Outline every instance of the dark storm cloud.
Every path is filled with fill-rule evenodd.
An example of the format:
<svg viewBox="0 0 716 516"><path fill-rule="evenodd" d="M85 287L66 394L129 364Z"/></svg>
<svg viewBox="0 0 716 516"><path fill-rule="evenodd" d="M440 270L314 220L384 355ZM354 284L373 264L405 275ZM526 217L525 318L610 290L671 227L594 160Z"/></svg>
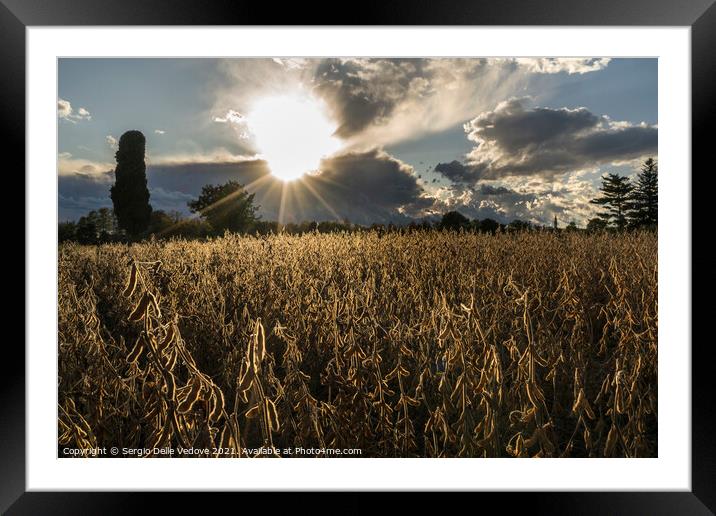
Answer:
<svg viewBox="0 0 716 516"><path fill-rule="evenodd" d="M445 177L457 183L467 183L473 181L475 176L475 171L470 167L454 159L452 162L440 163L435 166L435 171L441 174Z"/></svg>
<svg viewBox="0 0 716 516"><path fill-rule="evenodd" d="M645 124L637 125L612 121L607 117L595 115L584 108L570 109L524 108L524 99L512 99L502 103L493 111L483 113L465 125L465 130L470 140L477 144L464 164L457 162L438 164L434 170L455 182L469 184L481 179L493 179L507 176L550 175L577 170L606 163L634 159L657 151L658 128Z"/></svg>
<svg viewBox="0 0 716 516"><path fill-rule="evenodd" d="M506 152L512 153L521 152L541 146L551 142L557 142L588 129L596 127L601 119L584 108L573 109L561 109L535 108L531 110L524 110L521 99L513 99L502 104L497 110L482 114L467 124L466 130L470 131L470 136L485 141L493 141L498 142L501 149Z"/></svg>
<svg viewBox="0 0 716 516"><path fill-rule="evenodd" d="M320 167L321 171L319 179L329 181L352 193L357 196L357 201L385 206L401 205L412 201L423 192L412 173L412 168L387 154L378 150L371 150L366 152L349 153L323 160Z"/></svg>
<svg viewBox="0 0 716 516"><path fill-rule="evenodd" d="M327 99L339 124L334 134L346 139L373 124L380 124L388 118L399 103L415 90L425 85L424 61L420 59L363 59L357 60L327 59L320 62L314 72L313 80L315 91L321 96Z"/></svg>
<svg viewBox="0 0 716 516"><path fill-rule="evenodd" d="M268 168L264 160L247 160L238 162L193 163L154 165L147 167L148 187L153 188L160 188L167 192L178 192L194 196L200 192L202 187L207 184L222 184L234 179L245 186L269 174Z"/></svg>
<svg viewBox="0 0 716 516"><path fill-rule="evenodd" d="M486 196L502 196L511 194L516 192L512 190L503 186L496 187L491 185L484 185L484 184L480 186L479 193Z"/></svg>
<svg viewBox="0 0 716 516"><path fill-rule="evenodd" d="M420 59L416 58L390 59L379 58L369 59L358 58L342 59L333 58L306 62L314 63L305 70L310 72L308 78L315 92L326 100L334 120L338 123L337 136L346 139L353 137L372 127L385 127L395 122L395 118L403 119L404 125L397 123L394 129L406 134L416 133L444 128L472 116L495 102L523 89L531 76L564 72L581 74L600 70L607 66L609 59L451 58Z"/></svg>
<svg viewBox="0 0 716 516"><path fill-rule="evenodd" d="M236 180L244 184L248 184L269 173L264 161L256 160L236 163L202 163L171 165L151 165L147 167L147 184L150 194L150 203L155 210L176 211L188 214L187 202L199 195L202 185L224 183L230 180ZM59 220L74 220L92 210L102 207L111 207L110 189L114 181L114 174L111 170L106 172L89 174L73 173L58 176L59 206Z"/></svg>
<svg viewBox="0 0 716 516"><path fill-rule="evenodd" d="M306 176L301 181L285 184L283 222L298 222L306 220L326 220L347 219L355 223L365 224L409 221L411 216L419 216L433 205L435 199L429 198L418 184L412 168L380 150L371 150L340 155L322 160L319 174ZM187 202L200 194L202 186L209 184L222 184L233 179L246 186L255 195L255 202L260 206L259 213L267 220L277 220L281 211L283 183L270 175L266 162L258 159L239 162L217 163L195 163L152 165L147 168L148 187L150 191L150 202L155 210L188 212ZM94 176L75 174L59 178L61 220L75 219L93 209L112 206L108 191L114 179L112 171Z"/></svg>
<svg viewBox="0 0 716 516"><path fill-rule="evenodd" d="M322 160L320 174L307 178L338 214L358 223L367 224L374 222L404 222L412 215L432 206L434 201L424 191L418 183L411 167L382 151L370 150L366 152L353 152Z"/></svg>
<svg viewBox="0 0 716 516"><path fill-rule="evenodd" d="M91 211L104 207L111 207L110 188L114 180L113 171L96 174L84 174L62 175L58 176L58 217L59 221L75 220Z"/></svg>

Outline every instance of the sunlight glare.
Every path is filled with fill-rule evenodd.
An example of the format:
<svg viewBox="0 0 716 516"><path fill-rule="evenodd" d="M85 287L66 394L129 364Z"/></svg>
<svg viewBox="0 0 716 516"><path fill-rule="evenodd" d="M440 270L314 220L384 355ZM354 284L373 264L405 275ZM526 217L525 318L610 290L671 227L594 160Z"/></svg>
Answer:
<svg viewBox="0 0 716 516"><path fill-rule="evenodd" d="M284 181L291 181L317 169L321 159L337 151L340 146L339 140L333 136L335 128L326 115L320 101L306 94L296 94L264 97L257 100L247 115L248 128L255 138L259 151L267 162L272 174Z"/></svg>

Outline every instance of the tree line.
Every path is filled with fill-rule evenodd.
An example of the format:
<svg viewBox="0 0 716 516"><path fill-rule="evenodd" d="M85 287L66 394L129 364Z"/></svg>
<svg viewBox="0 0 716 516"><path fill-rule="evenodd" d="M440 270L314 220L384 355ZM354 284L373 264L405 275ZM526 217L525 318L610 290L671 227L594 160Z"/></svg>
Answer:
<svg viewBox="0 0 716 516"><path fill-rule="evenodd" d="M658 224L658 165L654 159L649 158L643 164L635 182L628 177L610 173L602 177L601 195L589 202L602 207L602 211L594 218L590 220L587 227L593 229L603 229L609 227L619 230L623 230L631 228L644 229L655 229Z"/></svg>
<svg viewBox="0 0 716 516"><path fill-rule="evenodd" d="M74 241L85 244L139 240L145 238L202 238L221 235L226 231L262 235L273 233L301 234L312 232L326 233L348 231L409 232L433 230L445 230L488 233L530 231L583 231L624 230L634 228L656 228L658 210L657 163L651 158L646 161L634 184L628 177L610 173L602 178L601 195L590 202L602 206L602 211L583 229L572 222L562 229L558 227L556 215L551 228L520 219L504 224L490 218L472 220L457 211L451 211L438 218L412 222L406 225L390 224L356 225L347 220L280 224L276 221L261 220L253 194L248 193L240 183L232 181L219 185L205 185L197 198L187 204L194 217L185 217L178 211L168 212L152 209L146 176L145 152L146 140L141 131L128 131L121 136L116 154L115 182L110 191L113 208L102 208L91 211L76 222L61 222L58 228L58 241Z"/></svg>

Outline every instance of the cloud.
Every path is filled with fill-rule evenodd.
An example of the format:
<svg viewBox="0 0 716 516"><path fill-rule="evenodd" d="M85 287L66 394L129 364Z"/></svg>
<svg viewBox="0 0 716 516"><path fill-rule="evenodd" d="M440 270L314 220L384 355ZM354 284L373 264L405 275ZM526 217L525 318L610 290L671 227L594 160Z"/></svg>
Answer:
<svg viewBox="0 0 716 516"><path fill-rule="evenodd" d="M198 156L203 162L173 158L158 164L148 164L147 173L150 202L156 210L177 211L189 216L187 202L197 197L205 184L220 184L234 180L246 185L260 207L259 212L265 220L278 220L280 216L284 222L297 222L309 220L349 220L359 224L386 223L404 223L427 216L439 216L448 210L457 210L471 218L492 218L501 222L508 222L516 218L550 224L555 213L563 225L574 219L583 226L593 214L594 207L587 202L596 194L599 168L574 174L558 174L551 178L519 176L483 181L476 187L464 184L457 184L427 192L422 188L412 167L378 148L362 152L347 152L324 159L318 172L291 183L283 183L272 176L265 161L257 159L210 161L210 155ZM112 165L62 156L58 180L60 212L60 220L76 219L93 209L111 206L109 190L114 181Z"/></svg>
<svg viewBox="0 0 716 516"><path fill-rule="evenodd" d="M267 220L282 220L286 222L298 222L308 220L339 220L348 219L355 223L368 224L376 222L407 222L413 214L420 214L434 202L417 183L412 167L377 149L364 152L351 152L324 159L316 173L305 176L299 181L284 183L272 176L265 161L258 159L229 162L197 163L193 162L153 165L148 168L148 183L151 189L162 189L168 192L177 192L196 197L204 184L220 184L235 179L256 195L255 201L260 207L259 213ZM188 213L185 201L173 208Z"/></svg>
<svg viewBox="0 0 716 516"><path fill-rule="evenodd" d="M434 170L457 183L473 183L481 179L492 179L509 176L551 175L580 170L602 164L628 161L656 153L658 130L656 126L612 121L606 116L597 116L585 108L572 109L535 107L530 109L525 107L526 98L514 98L500 103L494 110L484 112L464 125L468 139L476 144L464 164L456 161L438 164Z"/></svg>
<svg viewBox="0 0 716 516"><path fill-rule="evenodd" d="M75 175L86 176L90 176L93 178L100 178L105 177L106 173L114 170L114 164L106 162L99 162L81 158L74 158L70 153L65 152L58 154L58 176L71 176Z"/></svg>
<svg viewBox="0 0 716 516"><path fill-rule="evenodd" d="M60 221L75 220L91 211L104 207L112 207L112 202L110 198L110 188L114 179L114 175L112 171L85 173L78 172L70 174L59 174L58 179L58 203L59 211L58 215Z"/></svg>
<svg viewBox="0 0 716 516"><path fill-rule="evenodd" d="M167 132L166 131L159 129L155 129L154 132L155 134L159 135L163 135Z"/></svg>
<svg viewBox="0 0 716 516"><path fill-rule="evenodd" d="M272 62L276 63L289 70L299 70L304 68L310 63L310 59L300 58L272 58Z"/></svg>
<svg viewBox="0 0 716 516"><path fill-rule="evenodd" d="M58 99L58 117L63 118L67 118L72 112L72 108L70 102L63 99Z"/></svg>
<svg viewBox="0 0 716 516"><path fill-rule="evenodd" d="M214 164L239 163L258 159L256 155L247 155L235 154L224 148L219 148L208 151L204 151L192 153L185 153L162 155L151 158L148 164L150 166L196 164Z"/></svg>
<svg viewBox="0 0 716 516"><path fill-rule="evenodd" d="M111 135L107 135L105 138L106 143L110 146L111 149L116 150L118 147L118 141L115 137Z"/></svg>
<svg viewBox="0 0 716 516"><path fill-rule="evenodd" d="M320 96L329 100L334 117L339 123L335 133L338 137L347 138L364 129L370 124L381 124L392 114L398 103L405 99L411 92L411 84L414 79L419 79L423 73L424 60L408 59L324 59L316 68L314 74L314 89Z"/></svg>
<svg viewBox="0 0 716 516"><path fill-rule="evenodd" d="M609 58L510 58L433 58L429 59L325 59L316 64L311 80L314 90L328 102L338 126L336 135L353 143L386 144L447 128L474 116L488 107L524 88L535 74L552 74L556 73L581 74L601 70L609 64Z"/></svg>
<svg viewBox="0 0 716 516"><path fill-rule="evenodd" d="M478 186L456 184L439 189L436 193L435 211L441 212L456 210L471 218L481 219L490 218L505 223L518 219L544 225L551 225L554 215L558 217L559 224L563 226L572 221L583 227L594 214L597 208L588 201L598 193L594 182L600 175L599 168L575 173L559 174L551 178L518 176L483 182Z"/></svg>
<svg viewBox="0 0 716 516"><path fill-rule="evenodd" d="M524 90L536 75L562 73L570 74L594 72L607 66L609 59L573 58L516 59L497 58L346 58L301 59L274 58L245 60L229 59L221 61L219 68L223 74L214 87L215 102L209 117L219 123L231 123L240 136L247 137L244 115L249 113L256 99L290 93L299 85L325 102L335 127L335 135L344 141L344 149L363 150L376 146L385 146L454 127L488 109L501 100Z"/></svg>
<svg viewBox="0 0 716 516"><path fill-rule="evenodd" d="M57 103L58 115L59 118L73 123L84 120L91 120L91 114L86 108L82 107L75 111L69 101L60 98Z"/></svg>
<svg viewBox="0 0 716 516"><path fill-rule="evenodd" d="M438 163L435 167L435 171L454 182L459 183L465 183L474 182L475 178L475 171L470 167L454 159L453 161L444 163Z"/></svg>
<svg viewBox="0 0 716 516"><path fill-rule="evenodd" d="M150 196L150 200L153 210L161 210L166 212L177 211L182 212L186 210L186 204L196 197L193 195L179 191L167 190L161 187L149 187Z"/></svg>
<svg viewBox="0 0 716 516"><path fill-rule="evenodd" d="M482 184L479 190L479 193L485 196L502 196L509 195L515 193L514 191L510 189L503 186L494 186L486 184Z"/></svg>
<svg viewBox="0 0 716 516"><path fill-rule="evenodd" d="M412 167L379 149L373 149L363 152L351 152L331 157L322 161L319 174L307 177L306 181L315 188L341 218L347 218L354 222L365 224L376 222L399 222L409 220L409 217L419 215L432 206L434 201L418 183Z"/></svg>
<svg viewBox="0 0 716 516"><path fill-rule="evenodd" d="M238 137L243 140L249 139L250 135L248 128L248 122L245 116L233 109L226 110L225 116L215 116L211 118L215 123L227 124L231 125Z"/></svg>
<svg viewBox="0 0 716 516"><path fill-rule="evenodd" d="M224 116L217 116L213 117L213 121L219 123L233 123L235 124L244 123L246 119L242 114L235 110L228 110Z"/></svg>
<svg viewBox="0 0 716 516"><path fill-rule="evenodd" d="M90 211L105 207L112 208L112 202L110 196L110 189L114 180L113 174L109 172L101 177L80 175L68 176L59 176L58 181L59 195L58 199L59 205L59 220L76 220ZM161 187L155 187L149 186L150 202L154 210L186 212L186 203L195 197L182 191L168 190Z"/></svg>
<svg viewBox="0 0 716 516"><path fill-rule="evenodd" d="M150 202L155 209L176 210L188 215L187 201L197 197L205 184L221 184L231 180L238 181L256 196L255 201L260 206L259 213L267 220L282 220L286 222L298 222L308 220L349 220L360 224L383 223L402 223L431 212L435 199L428 195L418 183L412 167L379 149L372 149L362 152L347 152L324 159L320 164L320 170L298 181L284 183L272 176L265 161L258 159L238 159L234 156L231 161L212 161L208 155L177 157L148 164L147 173ZM62 161L59 180L60 210L64 217L76 218L97 207L110 206L109 189L115 178L108 164L70 159ZM203 158L203 163L190 159Z"/></svg>
<svg viewBox="0 0 716 516"><path fill-rule="evenodd" d="M583 74L598 71L606 68L612 58L515 58L514 61L520 66L531 72L547 74L563 73L572 74Z"/></svg>

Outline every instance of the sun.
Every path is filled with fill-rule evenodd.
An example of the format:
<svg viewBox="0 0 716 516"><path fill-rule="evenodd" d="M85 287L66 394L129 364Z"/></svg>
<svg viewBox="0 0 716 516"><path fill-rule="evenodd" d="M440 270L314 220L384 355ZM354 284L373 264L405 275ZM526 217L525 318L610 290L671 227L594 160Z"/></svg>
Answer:
<svg viewBox="0 0 716 516"><path fill-rule="evenodd" d="M340 141L333 136L335 128L326 115L324 103L304 92L297 93L263 97L257 99L246 115L248 129L254 136L259 152L267 162L272 175L284 181L295 180L307 173L317 170L321 159L337 151L340 147Z"/></svg>

